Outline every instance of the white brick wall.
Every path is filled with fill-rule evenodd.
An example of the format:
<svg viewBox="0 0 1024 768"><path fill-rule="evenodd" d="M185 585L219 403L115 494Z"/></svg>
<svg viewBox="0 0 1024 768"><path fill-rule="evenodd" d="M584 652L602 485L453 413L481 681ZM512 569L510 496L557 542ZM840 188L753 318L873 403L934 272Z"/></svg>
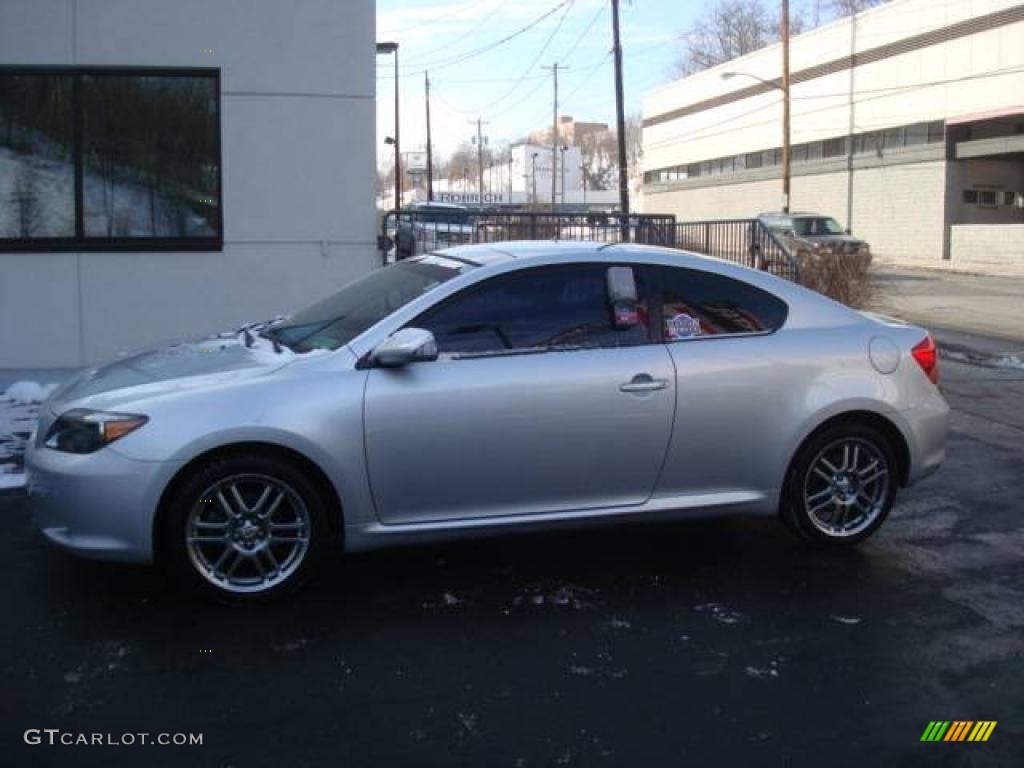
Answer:
<svg viewBox="0 0 1024 768"><path fill-rule="evenodd" d="M818 212L832 216L870 243L877 258L888 261L941 266L943 244L946 162L938 161L854 170L852 219L847 221L849 177L846 171L792 177L791 210ZM659 192L648 189L643 198L644 213L674 213L679 221L732 218L751 218L764 211L779 210L781 202L781 179L777 179Z"/></svg>
<svg viewBox="0 0 1024 768"><path fill-rule="evenodd" d="M975 225L955 225L951 227L951 266L955 268L977 269L987 272L1010 272L1018 274L1024 273L1024 224L977 224Z"/></svg>

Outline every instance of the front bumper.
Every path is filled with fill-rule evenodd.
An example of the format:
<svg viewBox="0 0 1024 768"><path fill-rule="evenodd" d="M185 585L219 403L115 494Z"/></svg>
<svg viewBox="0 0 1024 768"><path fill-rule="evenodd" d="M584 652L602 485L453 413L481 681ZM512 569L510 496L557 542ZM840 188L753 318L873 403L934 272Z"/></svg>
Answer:
<svg viewBox="0 0 1024 768"><path fill-rule="evenodd" d="M35 524L46 538L63 548L83 557L124 562L149 563L153 562L153 524L160 495L181 463L175 462L148 462L126 458L109 446L92 454L78 455L30 445L26 453L26 475L29 504Z"/></svg>

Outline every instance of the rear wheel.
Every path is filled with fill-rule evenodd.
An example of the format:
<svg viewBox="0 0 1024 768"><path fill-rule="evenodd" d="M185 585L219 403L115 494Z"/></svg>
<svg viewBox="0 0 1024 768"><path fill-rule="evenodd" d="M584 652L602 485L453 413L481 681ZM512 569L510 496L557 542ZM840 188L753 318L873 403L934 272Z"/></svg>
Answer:
<svg viewBox="0 0 1024 768"><path fill-rule="evenodd" d="M170 505L164 532L165 544L175 570L192 585L220 599L243 601L264 599L295 589L312 574L328 539L326 510L314 484L291 464L272 457L253 455L219 459L205 466L186 482Z"/></svg>
<svg viewBox="0 0 1024 768"><path fill-rule="evenodd" d="M786 483L783 502L782 517L787 526L810 543L834 545L852 545L864 540L880 527L890 512L898 485L895 456L889 443L881 433L869 426L849 423L834 425L815 435L802 446L794 461Z"/></svg>

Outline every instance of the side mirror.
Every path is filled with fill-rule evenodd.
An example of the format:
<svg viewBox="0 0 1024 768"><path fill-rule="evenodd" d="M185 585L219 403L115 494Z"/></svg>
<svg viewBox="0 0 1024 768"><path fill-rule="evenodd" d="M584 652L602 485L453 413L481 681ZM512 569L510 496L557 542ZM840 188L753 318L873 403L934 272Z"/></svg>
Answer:
<svg viewBox="0 0 1024 768"><path fill-rule="evenodd" d="M417 328L405 328L398 331L377 346L371 353L371 360L376 364L383 367L399 367L415 362L435 361L438 356L438 348L433 334L428 330Z"/></svg>

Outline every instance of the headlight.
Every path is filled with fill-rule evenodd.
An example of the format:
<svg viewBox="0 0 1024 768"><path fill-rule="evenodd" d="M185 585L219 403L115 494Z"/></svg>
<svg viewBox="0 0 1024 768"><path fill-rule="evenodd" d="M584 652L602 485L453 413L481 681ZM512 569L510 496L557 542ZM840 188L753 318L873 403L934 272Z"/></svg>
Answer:
<svg viewBox="0 0 1024 768"><path fill-rule="evenodd" d="M147 422L148 418L142 415L104 412L82 409L73 409L62 414L53 424L47 433L44 445L49 448L76 454L86 454L94 452L137 429Z"/></svg>

